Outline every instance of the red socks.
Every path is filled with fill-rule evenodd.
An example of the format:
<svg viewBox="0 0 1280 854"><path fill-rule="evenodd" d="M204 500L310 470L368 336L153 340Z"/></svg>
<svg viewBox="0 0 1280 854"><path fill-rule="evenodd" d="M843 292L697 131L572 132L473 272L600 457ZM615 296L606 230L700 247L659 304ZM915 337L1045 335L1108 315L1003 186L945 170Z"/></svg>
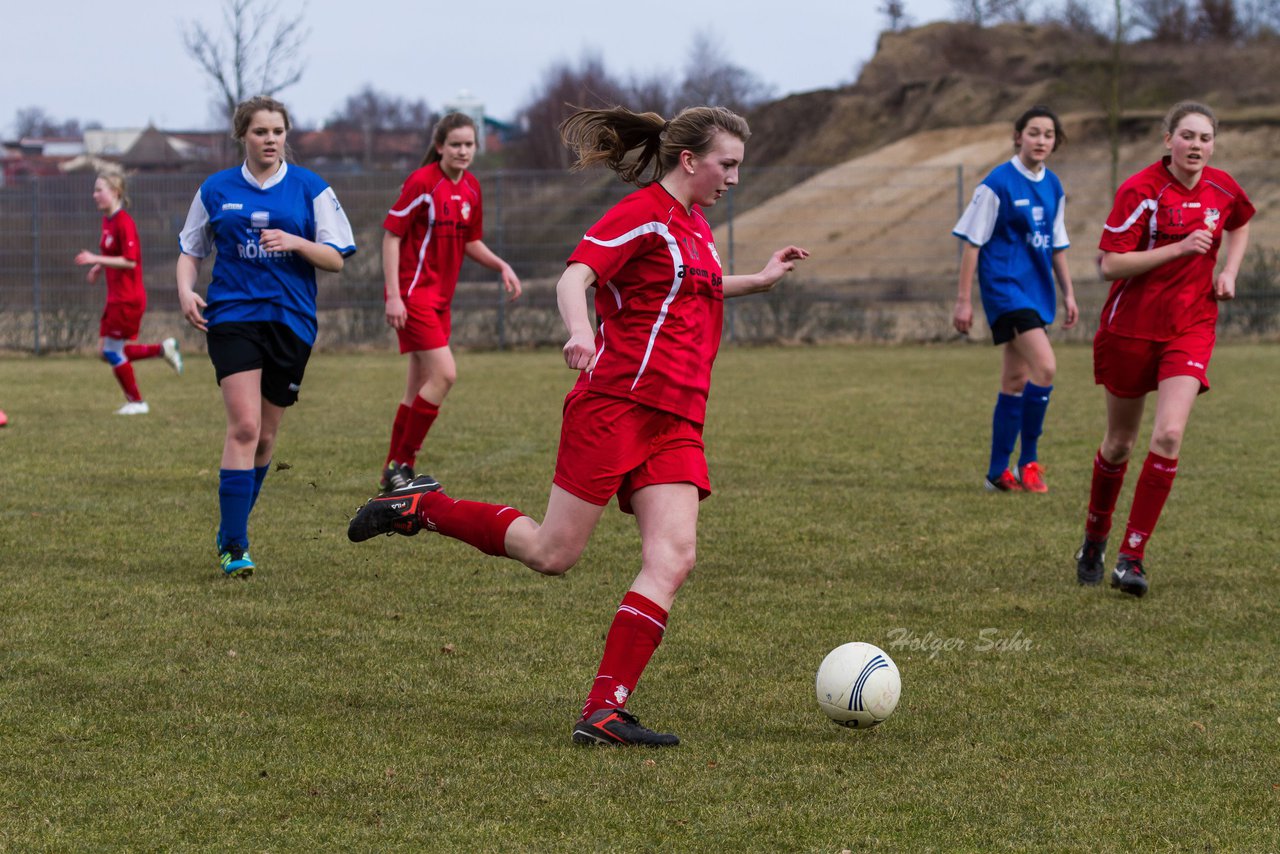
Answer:
<svg viewBox="0 0 1280 854"><path fill-rule="evenodd" d="M417 454L427 434L439 413L439 406L429 402L417 395L413 401L403 430L398 448L394 449L393 459L400 463L414 466Z"/></svg>
<svg viewBox="0 0 1280 854"><path fill-rule="evenodd" d="M411 407L399 403L394 419L388 454L384 463L384 467L392 461L403 462L395 457L403 440L404 432L409 420Z"/></svg>
<svg viewBox="0 0 1280 854"><path fill-rule="evenodd" d="M114 374L128 401L137 402L143 399L138 388L131 362L127 361L112 368Z"/></svg>
<svg viewBox="0 0 1280 854"><path fill-rule="evenodd" d="M131 361L142 359L156 358L162 355L164 347L160 344L126 344L123 349L124 356Z"/></svg>
<svg viewBox="0 0 1280 854"><path fill-rule="evenodd" d="M489 555L506 558L505 535L510 525L524 514L509 506L453 499L440 492L425 493L420 500L418 514L423 527L466 543Z"/></svg>
<svg viewBox="0 0 1280 854"><path fill-rule="evenodd" d="M622 708L635 688L644 670L663 637L669 613L647 598L633 591L628 591L623 598L608 633L599 669L583 708L584 719L601 708Z"/></svg>
<svg viewBox="0 0 1280 854"><path fill-rule="evenodd" d="M1112 516L1123 484L1128 462L1114 464L1106 461L1099 450L1095 458L1085 532L1088 539L1101 541L1106 539L1112 526Z"/></svg>
<svg viewBox="0 0 1280 854"><path fill-rule="evenodd" d="M1124 539L1120 546L1120 553L1139 559L1143 558L1146 544L1154 529L1171 490L1172 484L1177 472L1177 460L1164 457L1149 451L1137 484Z"/></svg>

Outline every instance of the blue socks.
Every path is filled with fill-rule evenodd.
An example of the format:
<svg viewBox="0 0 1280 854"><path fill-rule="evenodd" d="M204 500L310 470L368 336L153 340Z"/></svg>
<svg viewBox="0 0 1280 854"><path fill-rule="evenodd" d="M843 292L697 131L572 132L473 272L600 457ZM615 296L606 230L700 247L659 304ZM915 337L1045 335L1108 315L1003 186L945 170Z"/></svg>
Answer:
<svg viewBox="0 0 1280 854"><path fill-rule="evenodd" d="M254 479L254 483L250 507L252 508L256 504L261 488L270 468L270 459L267 464L253 469Z"/></svg>
<svg viewBox="0 0 1280 854"><path fill-rule="evenodd" d="M992 481L999 479L1000 475L1008 468L1009 460L1023 424L1023 396L999 393L993 416L993 421L990 462L987 477Z"/></svg>
<svg viewBox="0 0 1280 854"><path fill-rule="evenodd" d="M1023 394L1021 429L1021 448L1018 466L1021 467L1038 459L1038 440L1041 434L1050 397L1053 386L1042 387L1027 381Z"/></svg>
<svg viewBox="0 0 1280 854"><path fill-rule="evenodd" d="M221 516L219 531L220 542L225 546L236 545L248 549L247 523L256 492L255 485L255 469L242 470L220 469L219 497Z"/></svg>

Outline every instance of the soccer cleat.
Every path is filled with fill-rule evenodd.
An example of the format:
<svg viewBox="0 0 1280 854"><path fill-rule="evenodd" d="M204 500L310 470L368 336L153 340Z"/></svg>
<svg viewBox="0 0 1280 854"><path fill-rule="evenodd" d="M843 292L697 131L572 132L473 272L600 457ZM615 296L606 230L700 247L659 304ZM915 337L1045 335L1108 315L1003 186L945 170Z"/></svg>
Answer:
<svg viewBox="0 0 1280 854"><path fill-rule="evenodd" d="M179 350L179 344L175 338L172 337L164 339L162 343L163 353L163 357L178 375L183 374L183 360Z"/></svg>
<svg viewBox="0 0 1280 854"><path fill-rule="evenodd" d="M1141 559L1121 553L1111 578L1111 587L1132 595L1136 597L1142 597L1148 591L1148 583Z"/></svg>
<svg viewBox="0 0 1280 854"><path fill-rule="evenodd" d="M623 709L606 708L599 710L577 722L572 732L572 741L578 744L613 746L641 746L654 747L677 746L680 741L675 734L655 732L641 725L636 717Z"/></svg>
<svg viewBox="0 0 1280 854"><path fill-rule="evenodd" d="M225 576L229 577L246 578L253 574L255 566L246 548L234 544L224 547L220 534L215 534L215 545L219 554L219 562Z"/></svg>
<svg viewBox="0 0 1280 854"><path fill-rule="evenodd" d="M1100 583L1105 572L1105 560L1106 540L1097 541L1089 539L1087 535L1076 554L1078 582L1082 585L1094 586Z"/></svg>
<svg viewBox="0 0 1280 854"><path fill-rule="evenodd" d="M384 493L403 488L409 485L416 477L413 468L407 464L401 464L391 461L382 472L380 483L380 491Z"/></svg>
<svg viewBox="0 0 1280 854"><path fill-rule="evenodd" d="M149 413L149 405L144 401L129 401L115 412L119 415L136 415Z"/></svg>
<svg viewBox="0 0 1280 854"><path fill-rule="evenodd" d="M1048 488L1043 479L1043 469L1038 462L1034 461L1018 468L1017 477L1018 482L1024 491L1036 493L1048 493Z"/></svg>
<svg viewBox="0 0 1280 854"><path fill-rule="evenodd" d="M423 495L441 490L441 485L429 475L422 475L415 478L406 486L371 499L364 504L350 521L348 529L348 539L353 542L362 542L380 534L399 533L408 536L416 534L423 527L417 513Z"/></svg>
<svg viewBox="0 0 1280 854"><path fill-rule="evenodd" d="M1022 487L1014 476L1010 470L1006 469L994 482L989 476L984 478L984 485L987 490L1001 492L1014 492L1021 491Z"/></svg>

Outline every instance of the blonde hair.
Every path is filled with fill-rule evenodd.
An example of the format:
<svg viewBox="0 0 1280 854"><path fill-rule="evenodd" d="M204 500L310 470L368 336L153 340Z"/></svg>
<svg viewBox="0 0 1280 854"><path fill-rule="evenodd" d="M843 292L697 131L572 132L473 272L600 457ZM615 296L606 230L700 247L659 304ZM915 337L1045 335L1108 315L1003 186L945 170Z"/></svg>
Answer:
<svg viewBox="0 0 1280 854"><path fill-rule="evenodd" d="M467 114L456 112L451 112L439 119L433 127L431 143L419 167L441 161L442 157L437 148L443 146L450 132L461 128L470 127L478 134L475 121Z"/></svg>
<svg viewBox="0 0 1280 854"><path fill-rule="evenodd" d="M1208 119L1215 134L1217 130L1217 120L1211 108L1202 103L1193 101L1183 101L1174 105L1166 115L1163 121L1163 128L1166 135L1173 135L1182 119L1191 114L1199 114Z"/></svg>
<svg viewBox="0 0 1280 854"><path fill-rule="evenodd" d="M606 109L583 109L576 112L560 125L561 140L575 152L577 159L572 168L574 172L602 162L627 182L643 187L660 180L678 164L681 152L687 150L701 156L710 151L717 131L729 133L745 143L751 134L745 119L726 108L702 106L686 108L669 121L654 112L637 113L620 106Z"/></svg>
<svg viewBox="0 0 1280 854"><path fill-rule="evenodd" d="M121 172L104 170L98 172L95 179L104 181L117 195L120 201L122 207L128 207L130 203L126 188L126 180L125 175Z"/></svg>

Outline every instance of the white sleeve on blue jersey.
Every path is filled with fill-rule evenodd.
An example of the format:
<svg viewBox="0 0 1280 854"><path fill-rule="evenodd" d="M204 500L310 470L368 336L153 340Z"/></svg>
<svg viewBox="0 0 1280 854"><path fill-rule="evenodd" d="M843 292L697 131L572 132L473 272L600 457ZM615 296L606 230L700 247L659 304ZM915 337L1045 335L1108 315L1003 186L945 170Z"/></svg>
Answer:
<svg viewBox="0 0 1280 854"><path fill-rule="evenodd" d="M198 190L189 209L186 221L179 236L180 252L198 258L206 258L213 250L214 246L209 214L203 203L200 190Z"/></svg>
<svg viewBox="0 0 1280 854"><path fill-rule="evenodd" d="M356 250L353 232L347 217L331 187L327 187L313 199L313 211L316 224L316 242L332 246L344 257L352 255Z"/></svg>
<svg viewBox="0 0 1280 854"><path fill-rule="evenodd" d="M976 187L970 204L953 229L952 234L967 241L976 246L983 246L992 237L999 212L1000 202L994 191L984 183Z"/></svg>
<svg viewBox="0 0 1280 854"><path fill-rule="evenodd" d="M1068 248L1070 244L1065 224L1065 197L1059 197L1055 219L1053 227L1053 241L1052 246L1055 251Z"/></svg>

